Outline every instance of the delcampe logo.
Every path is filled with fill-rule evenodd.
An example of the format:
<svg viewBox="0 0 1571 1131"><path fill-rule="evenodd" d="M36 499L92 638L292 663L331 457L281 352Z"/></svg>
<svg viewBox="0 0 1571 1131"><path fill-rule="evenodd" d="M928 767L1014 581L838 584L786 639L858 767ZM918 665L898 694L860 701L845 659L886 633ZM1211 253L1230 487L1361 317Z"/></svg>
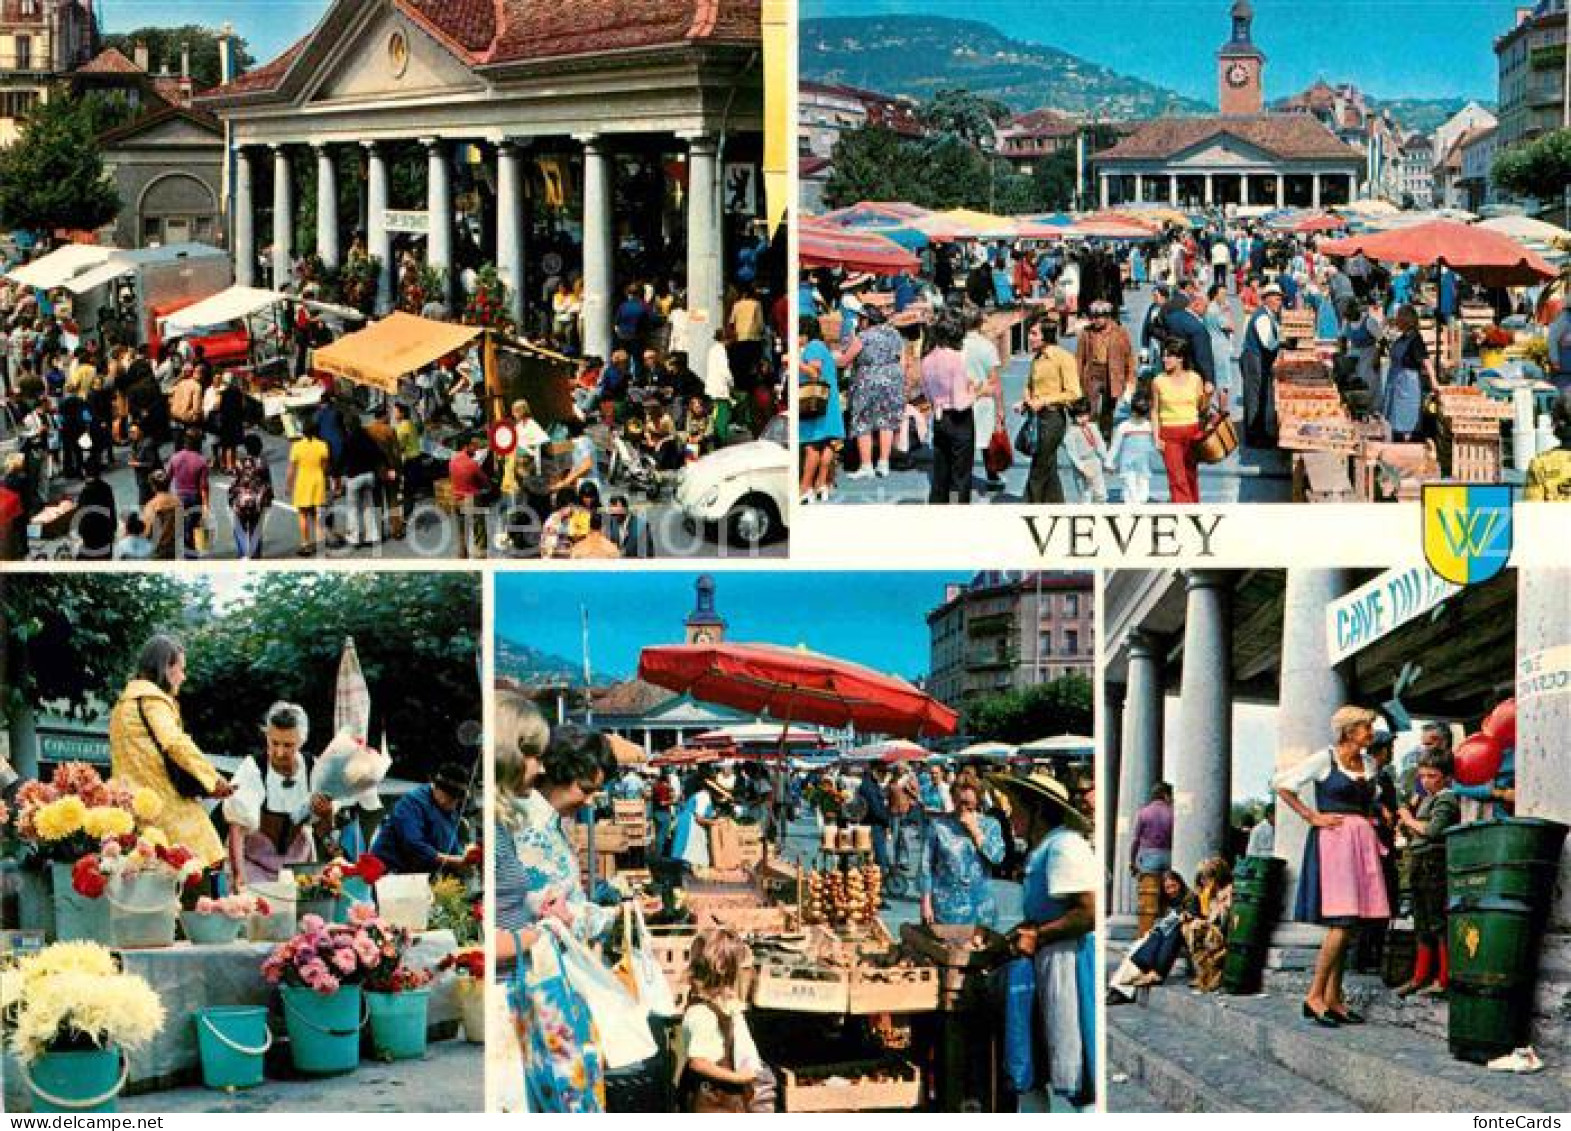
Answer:
<svg viewBox="0 0 1571 1131"><path fill-rule="evenodd" d="M1426 561L1438 576L1458 586L1485 582L1503 571L1510 558L1514 537L1511 487L1498 485L1436 485L1423 487L1423 538Z"/></svg>

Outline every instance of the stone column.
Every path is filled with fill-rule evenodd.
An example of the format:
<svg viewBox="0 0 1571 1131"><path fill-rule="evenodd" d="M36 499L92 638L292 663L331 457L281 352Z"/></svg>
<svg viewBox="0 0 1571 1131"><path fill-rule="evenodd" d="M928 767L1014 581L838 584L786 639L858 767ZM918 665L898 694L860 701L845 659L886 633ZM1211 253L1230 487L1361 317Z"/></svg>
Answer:
<svg viewBox="0 0 1571 1131"><path fill-rule="evenodd" d="M1214 205L1215 201L1215 191L1214 174L1206 173L1204 179L1205 204L1209 207Z"/></svg>
<svg viewBox="0 0 1571 1131"><path fill-rule="evenodd" d="M1239 174L1240 207L1250 205L1250 190L1248 174Z"/></svg>
<svg viewBox="0 0 1571 1131"><path fill-rule="evenodd" d="M1114 902L1109 912L1133 924L1136 908L1136 889L1128 869L1135 819L1139 809L1149 800L1151 789L1161 777L1164 721L1164 685L1161 654L1154 639L1138 631L1130 637L1127 686L1124 707L1113 858L1108 863L1114 875Z"/></svg>
<svg viewBox="0 0 1571 1131"><path fill-rule="evenodd" d="M332 150L326 144L313 146L316 152L318 176L317 189L317 252L326 268L332 270L340 266L341 256L339 239L337 170Z"/></svg>
<svg viewBox="0 0 1571 1131"><path fill-rule="evenodd" d="M1275 177L1275 206L1279 209L1285 207L1286 200L1285 185L1285 176L1279 172Z"/></svg>
<svg viewBox="0 0 1571 1131"><path fill-rule="evenodd" d="M1317 209L1321 207L1322 193L1322 184L1321 175L1317 172L1312 175L1312 206Z"/></svg>
<svg viewBox="0 0 1571 1131"><path fill-rule="evenodd" d="M1101 208L1105 209L1110 207L1110 178L1108 174L1104 172L1098 176L1100 204Z"/></svg>
<svg viewBox="0 0 1571 1131"><path fill-rule="evenodd" d="M689 176L687 224L687 254L688 310L695 321L690 341L689 366L700 379L707 376L708 345L714 332L724 321L722 252L723 235L720 208L720 174L717 158L718 147L715 137L704 135L689 135Z"/></svg>
<svg viewBox="0 0 1571 1131"><path fill-rule="evenodd" d="M445 305L451 306L454 289L452 250L453 205L451 191L449 159L445 140L440 138L422 138L421 143L427 148L428 162L428 212L427 261L429 266L443 273L444 280L438 299Z"/></svg>
<svg viewBox="0 0 1571 1131"><path fill-rule="evenodd" d="M1226 843L1232 784L1231 588L1236 576L1222 571L1197 570L1185 574L1187 596L1177 758L1174 774L1174 826L1173 867L1186 877L1192 877L1203 860L1221 853Z"/></svg>
<svg viewBox="0 0 1571 1131"><path fill-rule="evenodd" d="M1347 193L1346 202L1350 203L1358 198L1357 183L1357 174L1347 174Z"/></svg>
<svg viewBox="0 0 1571 1131"><path fill-rule="evenodd" d="M1329 665L1326 619L1329 605L1352 589L1351 573L1344 569L1294 569L1287 570L1281 655L1280 700L1277 714L1276 771L1288 769L1331 743L1331 715L1348 702L1349 690L1343 673ZM1279 802L1275 808L1273 854L1286 861L1286 907L1291 915L1308 827L1297 814Z"/></svg>
<svg viewBox="0 0 1571 1131"><path fill-rule="evenodd" d="M389 205L389 176L384 152L375 141L361 142L367 152L367 254L380 261L375 308L378 315L386 314L394 306L395 266L392 260L392 243L386 215Z"/></svg>
<svg viewBox="0 0 1571 1131"><path fill-rule="evenodd" d="M256 259L253 170L249 153L245 148L237 148L235 152L236 166L233 212L233 254L236 281L238 285L252 287L256 285Z"/></svg>
<svg viewBox="0 0 1571 1131"><path fill-rule="evenodd" d="M274 289L282 289L292 282L293 218L294 203L290 159L286 148L280 144L272 146L274 158L273 243Z"/></svg>
<svg viewBox="0 0 1571 1131"><path fill-rule="evenodd" d="M524 327L525 310L525 244L524 197L519 144L511 139L498 142L497 217L497 247L496 258L499 275L509 289L509 312L522 333Z"/></svg>
<svg viewBox="0 0 1571 1131"><path fill-rule="evenodd" d="M1137 173L1135 176L1135 188L1134 203L1144 203L1145 198L1144 191L1144 173Z"/></svg>
<svg viewBox="0 0 1571 1131"><path fill-rule="evenodd" d="M1177 174L1169 174L1168 182L1169 203L1175 207L1179 206L1179 179Z"/></svg>
<svg viewBox="0 0 1571 1131"><path fill-rule="evenodd" d="M585 353L607 358L611 348L611 324L614 280L611 163L600 136L591 134L578 137L584 148L583 259L584 265L584 295L583 316Z"/></svg>
<svg viewBox="0 0 1571 1131"><path fill-rule="evenodd" d="M1571 691L1555 677L1564 677L1571 654L1571 569L1525 568L1517 572L1517 669L1516 814L1521 817L1538 817L1571 825L1571 773L1567 772L1567 736L1571 734ZM1563 935L1571 929L1571 846L1562 858L1550 920L1550 933Z"/></svg>

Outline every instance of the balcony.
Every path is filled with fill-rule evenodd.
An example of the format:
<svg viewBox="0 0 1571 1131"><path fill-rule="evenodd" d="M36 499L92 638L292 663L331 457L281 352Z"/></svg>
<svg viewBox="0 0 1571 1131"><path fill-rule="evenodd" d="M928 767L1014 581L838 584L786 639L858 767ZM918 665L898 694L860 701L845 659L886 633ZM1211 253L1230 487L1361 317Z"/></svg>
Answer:
<svg viewBox="0 0 1571 1131"><path fill-rule="evenodd" d="M1013 630L1015 621L1013 612L1008 609L995 612L970 616L967 621L967 632L970 637L991 636L1008 633Z"/></svg>
<svg viewBox="0 0 1571 1131"><path fill-rule="evenodd" d="M1007 649L1001 652L996 649L972 649L967 651L965 667L969 671L1013 668L1019 660L1015 649Z"/></svg>
<svg viewBox="0 0 1571 1131"><path fill-rule="evenodd" d="M1527 95L1527 101L1529 105L1534 107L1551 106L1560 106L1563 102L1564 94L1563 85L1557 84L1536 84L1528 88Z"/></svg>

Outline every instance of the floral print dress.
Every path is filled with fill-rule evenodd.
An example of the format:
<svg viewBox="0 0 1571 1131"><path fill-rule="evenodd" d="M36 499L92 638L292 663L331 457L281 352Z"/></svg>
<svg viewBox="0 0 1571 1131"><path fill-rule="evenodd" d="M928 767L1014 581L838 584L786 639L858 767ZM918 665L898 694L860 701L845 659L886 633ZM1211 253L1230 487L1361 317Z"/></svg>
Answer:
<svg viewBox="0 0 1571 1131"><path fill-rule="evenodd" d="M539 793L532 793L522 802L526 816L523 827L513 833L514 847L523 878L526 922L532 924L539 921L541 907L559 894L571 914L573 935L586 942L599 938L618 920L619 911L592 903L583 888L576 856L559 816Z"/></svg>
<svg viewBox="0 0 1571 1131"><path fill-rule="evenodd" d="M855 358L851 384L852 432L856 437L876 432L898 430L903 421L905 410L904 366L904 340L894 327L879 325L865 330L861 336L861 350Z"/></svg>
<svg viewBox="0 0 1571 1131"><path fill-rule="evenodd" d="M921 853L919 894L932 897L934 919L940 924L996 925L997 908L990 882L990 867L1001 863L1005 855L1005 845L999 823L991 817L978 814L983 844L978 848L957 818L946 816L934 818L928 824Z"/></svg>

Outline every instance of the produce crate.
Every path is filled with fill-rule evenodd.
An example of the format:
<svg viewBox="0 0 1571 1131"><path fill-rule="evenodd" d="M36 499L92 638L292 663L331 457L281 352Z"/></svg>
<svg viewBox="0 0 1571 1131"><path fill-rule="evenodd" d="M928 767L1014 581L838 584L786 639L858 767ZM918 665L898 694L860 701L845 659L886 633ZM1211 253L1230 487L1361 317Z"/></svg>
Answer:
<svg viewBox="0 0 1571 1131"><path fill-rule="evenodd" d="M1281 336L1285 339L1298 340L1315 338L1316 313L1307 307L1301 309L1286 309L1281 312L1280 319Z"/></svg>
<svg viewBox="0 0 1571 1131"><path fill-rule="evenodd" d="M701 926L711 926L728 928L740 934L779 934L794 931L796 927L794 915L785 907L743 907L719 905L706 905L702 910L694 909L694 914Z"/></svg>
<svg viewBox="0 0 1571 1131"><path fill-rule="evenodd" d="M1500 483L1502 472L1502 442L1500 437L1465 437L1458 435L1453 439L1451 480L1466 483Z"/></svg>
<svg viewBox="0 0 1571 1131"><path fill-rule="evenodd" d="M901 926L900 943L908 953L943 967L959 968L974 967L992 968L1009 956L1010 950L1006 936L984 926L938 924L924 925L907 923Z"/></svg>
<svg viewBox="0 0 1571 1131"><path fill-rule="evenodd" d="M752 995L753 1006L760 1008L803 1013L845 1014L849 1007L849 971L812 965L792 964L766 959L759 965Z"/></svg>
<svg viewBox="0 0 1571 1131"><path fill-rule="evenodd" d="M1419 500L1423 483L1440 479L1440 469L1433 447L1427 443L1372 443L1367 443L1355 469L1355 489L1361 498L1367 501L1374 501L1383 476L1386 480L1395 479L1397 501L1407 502Z"/></svg>
<svg viewBox="0 0 1571 1131"><path fill-rule="evenodd" d="M848 992L848 1011L853 1014L910 1013L936 1010L939 1003L939 971L932 966L912 966L881 968L865 966L852 969Z"/></svg>
<svg viewBox="0 0 1571 1131"><path fill-rule="evenodd" d="M897 1060L851 1062L796 1069L782 1066L782 1105L785 1112L842 1112L913 1109L921 1100L921 1080L919 1070L909 1062ZM830 1079L844 1080L839 1083L822 1083Z"/></svg>

